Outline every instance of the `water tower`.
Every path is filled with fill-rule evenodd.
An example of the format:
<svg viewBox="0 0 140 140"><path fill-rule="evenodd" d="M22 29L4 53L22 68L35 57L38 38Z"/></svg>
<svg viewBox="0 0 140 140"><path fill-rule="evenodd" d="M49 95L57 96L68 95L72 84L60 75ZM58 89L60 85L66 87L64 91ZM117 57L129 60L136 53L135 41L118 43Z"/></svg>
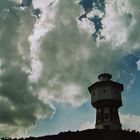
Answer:
<svg viewBox="0 0 140 140"><path fill-rule="evenodd" d="M98 76L99 81L93 84L88 88L91 95L91 103L94 108L96 108L96 121L95 128L98 129L121 129L121 125L118 112L119 107L121 107L122 106L121 93L123 90L123 84L118 83L111 80L112 76L112 75L107 73L103 73Z"/></svg>

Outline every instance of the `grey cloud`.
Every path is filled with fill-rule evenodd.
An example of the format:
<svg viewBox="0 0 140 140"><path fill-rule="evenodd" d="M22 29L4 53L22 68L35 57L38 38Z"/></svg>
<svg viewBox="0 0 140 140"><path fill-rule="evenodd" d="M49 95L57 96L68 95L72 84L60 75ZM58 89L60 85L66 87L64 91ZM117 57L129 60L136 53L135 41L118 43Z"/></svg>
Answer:
<svg viewBox="0 0 140 140"><path fill-rule="evenodd" d="M95 32L93 32L93 36L96 42L96 40L99 36L100 39L104 39L106 37L102 36L102 34L101 33L103 29L103 26L102 21L105 16L106 10L105 0L82 0L79 2L80 4L83 8L85 12L84 13L84 14L79 17L79 21L80 19L81 23L83 18L87 18L90 22L94 24L94 26ZM89 17L88 16L89 13L91 12L95 12L96 10L96 13L93 15ZM100 11L102 14L103 15L99 15ZM97 15L97 10L99 12Z"/></svg>
<svg viewBox="0 0 140 140"><path fill-rule="evenodd" d="M113 78L119 80L121 79L125 86L126 87L130 85L134 79L133 70L130 65L130 64L125 58L131 50L131 48L127 50L130 46L131 41L127 43L119 44L117 48L112 40L108 41L107 40L103 40L96 42L94 40L90 35L83 30L79 28L77 23L76 18L79 17L80 11L80 7L77 6L74 1L67 1L61 0L59 4L56 18L54 23L55 27L52 31L48 32L42 40L41 48L40 59L43 65L43 69L42 74L38 82L38 86L40 89L44 88L46 89L48 99L56 101L61 103L65 102L74 105L80 105L88 99L89 95L87 89L88 86L97 79L97 75L105 71L113 74ZM122 13L125 18L120 19L128 28L128 32L131 25L129 20L133 20L133 17L129 16L128 17L126 13ZM74 94L71 87L72 84L81 90L77 90ZM132 15L133 12L129 11L129 15ZM68 90L64 90L64 86L66 86ZM71 92L71 96L69 98L69 92ZM67 9L71 6L71 10ZM123 80L123 78L125 76L126 80ZM129 36L131 33L129 31ZM73 91L75 88L73 86ZM114 29L113 31L118 29Z"/></svg>
<svg viewBox="0 0 140 140"><path fill-rule="evenodd" d="M89 96L87 88L94 80L97 80L97 75L104 71L105 68L109 72L115 75L119 68L118 64L122 59L122 53L121 49L115 50L110 47L111 44L104 41L99 44L99 48L91 36L85 32L79 29L76 21L76 17L78 17L80 11L76 4L72 1L67 1L61 0L59 4L59 9L57 14L55 28L46 35L43 40L42 46L42 50L40 54L40 59L43 65L43 69L42 76L38 82L40 87L47 89L49 96L53 96L55 101L61 102L65 102L69 103L68 95L69 89L67 91L63 90L63 86L68 85L74 84L80 88L80 93L71 94L71 98L75 101L75 105L78 101L79 105L80 105L87 100ZM70 10L66 7L71 7L71 10ZM65 100L62 99L65 98Z"/></svg>
<svg viewBox="0 0 140 140"><path fill-rule="evenodd" d="M21 10L15 2L6 1L0 4L1 11L0 18L1 19L0 24L0 81L0 107L1 105L0 114L0 136L7 135L12 135L17 132L21 129L26 129L36 125L35 124L36 120L45 117L51 117L54 111L54 109L48 104L44 104L34 92L32 88L32 84L29 80L28 75L29 77L29 71L31 71L30 58L30 50L29 45L28 38L32 31L35 21L34 17L31 16L30 9ZM7 130L3 129L7 126Z"/></svg>

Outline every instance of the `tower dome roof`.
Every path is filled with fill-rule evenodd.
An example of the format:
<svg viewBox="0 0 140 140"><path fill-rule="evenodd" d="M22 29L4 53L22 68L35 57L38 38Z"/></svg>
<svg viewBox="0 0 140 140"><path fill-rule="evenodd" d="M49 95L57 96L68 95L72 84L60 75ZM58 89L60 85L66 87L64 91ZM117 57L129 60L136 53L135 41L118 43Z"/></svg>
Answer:
<svg viewBox="0 0 140 140"><path fill-rule="evenodd" d="M108 73L102 73L104 74L100 74L98 77L99 80L102 81L107 81L111 79L112 77L112 75Z"/></svg>

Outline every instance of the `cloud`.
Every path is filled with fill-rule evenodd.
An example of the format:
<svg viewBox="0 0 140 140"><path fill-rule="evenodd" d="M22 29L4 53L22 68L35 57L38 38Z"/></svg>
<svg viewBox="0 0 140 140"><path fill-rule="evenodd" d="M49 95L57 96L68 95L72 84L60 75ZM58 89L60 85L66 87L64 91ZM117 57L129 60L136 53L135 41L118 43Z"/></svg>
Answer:
<svg viewBox="0 0 140 140"><path fill-rule="evenodd" d="M129 130L135 130L140 131L140 116L131 114L120 114L120 120L122 125L122 129ZM86 121L88 122L83 123L80 128L80 130L93 129L95 128L95 122L90 122Z"/></svg>
<svg viewBox="0 0 140 140"><path fill-rule="evenodd" d="M140 71L140 60L139 60L136 62L137 66L137 70Z"/></svg>
<svg viewBox="0 0 140 140"><path fill-rule="evenodd" d="M46 33L54 28L54 27L53 23L56 15L57 7L56 7L59 0L50 0L48 1L44 0L40 2L40 0L34 0L33 3L33 7L36 9L40 9L40 11L42 11L41 17L37 20L39 21L34 24L33 33L29 36L30 48L32 61L31 62L32 71L30 76L30 80L36 82L40 76L42 69L42 64L39 59L40 49L40 45L41 41L40 39L45 36Z"/></svg>
<svg viewBox="0 0 140 140"><path fill-rule="evenodd" d="M1 20L0 25L0 58L1 62L0 67L0 103L1 107L0 114L0 136L9 135L15 135L19 133L19 131L23 132L26 129L34 126L37 119L45 118L53 116L54 109L51 105L45 104L39 99L37 95L35 95L32 87L32 83L29 80L29 74L31 65L30 60L30 50L29 48L30 44L28 41L28 37L32 31L33 26L35 22L35 18L31 16L30 9L21 10L15 2L5 1L0 4L0 8L1 12L0 16Z"/></svg>
<svg viewBox="0 0 140 140"><path fill-rule="evenodd" d="M80 131L81 130L94 129L95 127L95 122L86 122L80 127Z"/></svg>
<svg viewBox="0 0 140 140"><path fill-rule="evenodd" d="M114 79L117 79L117 75L120 71L121 76L118 79L123 75L123 72L125 72L127 76L130 75L130 79L124 81L126 85L130 82L127 82L131 79L131 68L129 72L127 69L129 64L123 59L127 53L125 50L123 45L127 38L123 39L123 43L117 40L116 34L118 37L122 34L118 30L113 27L112 30L107 31L106 35L110 35L113 31L115 35L108 39L95 42L90 33L85 31L85 30L80 28L77 19L80 14L80 7L73 1L67 1L61 0L58 4L57 8L56 17L53 22L54 28L45 34L45 36L41 39L39 59L42 64L42 72L40 77L38 81L38 87L40 91L46 88L47 92L47 97L52 101L60 102L61 103L65 102L70 103L74 106L80 106L89 99L89 94L86 88L93 82L97 79L97 75L104 71L105 68L107 72L109 72L113 74ZM71 97L69 97L69 92L74 90L74 88L69 91L64 90L64 87L70 87L70 85L75 85L79 90L75 90L75 94L71 94ZM115 23L118 27L122 24L118 24L119 22L123 23L122 18L119 17L119 19L118 23ZM71 6L71 10L67 9ZM127 32L123 33L127 36ZM107 20L113 20L111 18ZM121 70L119 69L122 65ZM123 29L123 25L121 28Z"/></svg>
<svg viewBox="0 0 140 140"><path fill-rule="evenodd" d="M135 79L135 74L131 65L126 57L130 55L139 50L139 39L137 36L139 35L138 26L140 21L136 12L138 8L137 3L128 1L121 1L123 0L115 1L107 1L106 10L106 16L104 17L103 24L104 28L103 31L105 38L104 40L99 40L95 42L91 35L93 30L93 26L84 18L84 27L82 28L83 25L79 23L77 19L80 15L81 11L80 7L74 0L70 1L60 0L55 8L53 7L49 9L44 7L44 11L51 11L53 16L52 21L50 17L43 19L43 25L47 31L39 40L39 46L38 60L41 62L42 68L40 75L37 80L35 88L38 92L39 98L44 102L49 102L66 103L70 104L75 107L79 107L80 106L89 99L89 94L86 88L95 81L97 80L97 75L104 71L105 68L107 72L112 73L113 77L119 81L125 84L125 88L130 87ZM91 123L87 123L84 127L86 128L86 125Z"/></svg>
<svg viewBox="0 0 140 140"><path fill-rule="evenodd" d="M93 32L93 36L95 39L95 41L98 37L99 35L100 39L101 39L105 38L101 35L102 28L103 30L102 22L104 15L105 17L106 9L105 11L106 7L105 0L98 1L88 0L82 0L78 3L83 7L84 11L84 15L83 13L78 19L79 19L81 23L83 20L83 19L87 19L88 22L91 22L91 24L94 24L94 28L95 32Z"/></svg>
<svg viewBox="0 0 140 140"><path fill-rule="evenodd" d="M121 121L123 125L123 129L127 129L140 131L140 116L136 115L128 114L125 115L121 114L120 117Z"/></svg>

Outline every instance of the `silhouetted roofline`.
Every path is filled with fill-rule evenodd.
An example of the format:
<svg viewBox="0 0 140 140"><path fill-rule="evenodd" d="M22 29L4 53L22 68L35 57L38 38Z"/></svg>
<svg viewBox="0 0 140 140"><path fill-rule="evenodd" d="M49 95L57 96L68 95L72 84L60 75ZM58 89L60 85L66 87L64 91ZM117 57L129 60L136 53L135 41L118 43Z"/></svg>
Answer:
<svg viewBox="0 0 140 140"><path fill-rule="evenodd" d="M102 81L96 82L90 86L88 87L89 91L92 91L90 90L99 86L104 86L109 85L117 87L121 89L122 92L123 90L123 84L115 82L110 80L111 81Z"/></svg>

